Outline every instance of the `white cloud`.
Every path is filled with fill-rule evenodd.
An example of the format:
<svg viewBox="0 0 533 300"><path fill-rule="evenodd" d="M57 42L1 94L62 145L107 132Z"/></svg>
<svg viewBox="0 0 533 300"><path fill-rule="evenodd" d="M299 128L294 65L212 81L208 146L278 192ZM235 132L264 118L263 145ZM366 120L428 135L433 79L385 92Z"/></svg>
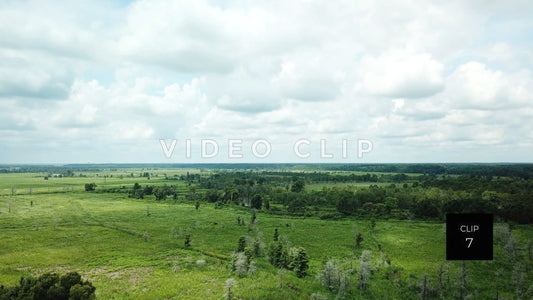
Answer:
<svg viewBox="0 0 533 300"><path fill-rule="evenodd" d="M60 64L51 62L48 57L43 57L42 55L27 53L21 53L12 50L0 49L0 79L0 97L32 97L44 99L60 99L66 97L69 91L73 78L73 74L66 68Z"/></svg>
<svg viewBox="0 0 533 300"><path fill-rule="evenodd" d="M133 60L157 64L163 67L182 71L191 72L211 71L222 72L230 70L239 56L238 49L234 48L234 34L228 26L229 15L219 8L209 5L203 1L138 1L132 5L128 13L127 24L118 41L118 51Z"/></svg>
<svg viewBox="0 0 533 300"><path fill-rule="evenodd" d="M274 85L279 89L282 97L306 101L323 101L333 100L340 94L340 83L344 78L342 70L331 69L335 66L332 62L315 54L314 56L306 55L299 56L297 59L282 63L280 72L273 80Z"/></svg>
<svg viewBox="0 0 533 300"><path fill-rule="evenodd" d="M528 140L532 133L533 59L531 52L531 1L457 1L416 3L411 1L380 2L372 1L282 1L254 2L232 1L221 4L207 1L135 1L126 5L99 1L51 2L29 0L0 2L0 143L9 147L2 154L6 162L95 161L160 161L163 157L158 142L159 138L267 138L280 147L298 138L367 138L376 140L374 161L473 160L480 156L466 149L481 151L488 160L528 160L533 146ZM23 150L36 143L42 150L40 155ZM507 159L500 153L513 153L512 158Z"/></svg>
<svg viewBox="0 0 533 300"><path fill-rule="evenodd" d="M441 91L444 87L443 70L443 65L431 58L430 54L424 53L410 53L407 51L394 51L375 57L366 57L362 59L360 73L362 78L362 82L360 88L363 92L367 92L374 95L383 96L394 98L418 98L431 96Z"/></svg>
<svg viewBox="0 0 533 300"><path fill-rule="evenodd" d="M416 120L422 120L439 119L444 117L447 113L447 107L442 103L431 100L424 99L422 100L412 100L406 101L403 99L393 99L393 113L400 116L411 119Z"/></svg>
<svg viewBox="0 0 533 300"><path fill-rule="evenodd" d="M454 72L447 80L447 94L454 107L463 108L472 108L493 110L498 109L515 108L526 105L529 103L533 96L533 90L530 85L533 83L530 71L523 71L516 73L507 74L501 71L491 70L481 63L475 62L469 62L457 68Z"/></svg>
<svg viewBox="0 0 533 300"><path fill-rule="evenodd" d="M209 97L213 103L221 108L233 111L255 113L273 110L279 108L282 104L282 100L272 83L270 77L273 71L271 65L265 62L260 62L255 64L250 64L245 67L239 67L229 74L208 76L206 80Z"/></svg>

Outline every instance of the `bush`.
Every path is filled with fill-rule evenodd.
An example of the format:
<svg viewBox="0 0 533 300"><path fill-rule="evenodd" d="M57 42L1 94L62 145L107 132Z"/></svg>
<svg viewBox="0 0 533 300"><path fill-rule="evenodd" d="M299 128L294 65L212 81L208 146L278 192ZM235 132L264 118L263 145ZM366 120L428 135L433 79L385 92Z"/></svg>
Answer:
<svg viewBox="0 0 533 300"><path fill-rule="evenodd" d="M162 186L158 186L154 188L153 189L153 196L154 194L156 200L161 201L159 200L164 200L166 197L175 195L177 193L176 192L173 186L169 186L165 184Z"/></svg>
<svg viewBox="0 0 533 300"><path fill-rule="evenodd" d="M302 247L300 247L296 249L294 256L290 263L290 268L295 270L297 278L302 278L306 276L307 274L309 260L306 253L305 249Z"/></svg>
<svg viewBox="0 0 533 300"><path fill-rule="evenodd" d="M290 262L289 257L287 250L287 247L280 241L275 241L277 242L273 242L269 245L268 254L268 258L271 264L278 268L288 268Z"/></svg>
<svg viewBox="0 0 533 300"><path fill-rule="evenodd" d="M94 191L97 185L94 183L86 183L85 186L85 191Z"/></svg>
<svg viewBox="0 0 533 300"><path fill-rule="evenodd" d="M325 286L332 292L336 292L341 296L345 294L349 286L349 277L348 272L341 267L339 263L336 259L329 259L324 265L319 275L319 281Z"/></svg>
<svg viewBox="0 0 533 300"><path fill-rule="evenodd" d="M252 261L250 256L249 258L244 252L234 252L232 255L231 265L231 269L232 273L237 273L238 277L251 276L256 272L256 267L255 262Z"/></svg>
<svg viewBox="0 0 533 300"><path fill-rule="evenodd" d="M81 280L81 276L76 272L70 272L60 278L60 285L64 287L66 290L70 290L71 287L82 282Z"/></svg>
<svg viewBox="0 0 533 300"><path fill-rule="evenodd" d="M70 295L69 300L80 300L91 299L95 299L94 292L95 288L91 285L86 285L76 284L70 288Z"/></svg>
<svg viewBox="0 0 533 300"><path fill-rule="evenodd" d="M95 299L95 288L89 281L82 281L81 276L75 272L71 272L61 276L55 273L46 273L35 279L31 277L21 277L18 285L11 287L0 287L0 299L50 299L65 300L69 299L78 300L88 300Z"/></svg>

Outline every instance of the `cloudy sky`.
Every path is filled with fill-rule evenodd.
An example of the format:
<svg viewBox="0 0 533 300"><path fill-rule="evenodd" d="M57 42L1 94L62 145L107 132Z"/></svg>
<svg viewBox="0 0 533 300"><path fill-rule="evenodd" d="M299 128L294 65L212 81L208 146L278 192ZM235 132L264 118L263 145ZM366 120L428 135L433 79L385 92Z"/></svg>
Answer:
<svg viewBox="0 0 533 300"><path fill-rule="evenodd" d="M144 1L6 1L0 1L0 163L211 162L497 162L533 162L533 1L261 1ZM219 154L213 158L201 158L201 139L214 139L219 145ZM266 139L272 146L270 155L263 159L255 158L250 148L259 139ZM228 139L242 139L241 159L228 159ZM358 159L357 139L371 140L374 149ZM293 153L293 145L302 138L311 143L300 148L311 156L302 160ZM160 139L171 145L171 139L178 139L171 158L165 158ZM333 158L320 158L320 139L325 140L325 152L333 154ZM186 139L191 140L191 158L186 157ZM346 158L341 155L342 140L346 140Z"/></svg>

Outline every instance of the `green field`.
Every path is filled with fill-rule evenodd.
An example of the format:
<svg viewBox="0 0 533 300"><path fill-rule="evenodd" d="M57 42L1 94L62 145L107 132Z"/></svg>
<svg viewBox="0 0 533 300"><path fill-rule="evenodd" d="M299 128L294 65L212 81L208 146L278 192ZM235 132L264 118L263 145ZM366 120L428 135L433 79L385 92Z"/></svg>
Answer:
<svg viewBox="0 0 533 300"><path fill-rule="evenodd" d="M149 178L127 177L134 171L137 177L140 170L126 170L103 173L87 173L87 177L57 178L44 179L40 173L0 174L0 285L15 285L22 275L37 275L49 271L59 272L76 271L95 285L98 299L223 299L225 280L235 277L237 284L233 290L237 299L309 299L314 292L332 299L336 297L317 278L324 262L330 258L338 258L347 269L352 269L348 298L379 299L419 299L417 288L423 274L427 274L435 290L439 266L449 266L450 285L446 293L446 298L452 298L462 262L446 262L445 257L445 225L437 221L377 219L375 228L371 229L369 219L352 217L339 220L324 220L314 217L285 216L259 212L256 224L250 227L250 209L235 205L226 205L216 210L213 203L201 202L199 209L195 210L195 203L184 199L156 201L151 197L144 199L131 199L124 193L99 193L98 189L125 186L129 188L136 182L159 185L165 182L163 174L182 174L199 170L159 170ZM257 270L254 274L240 278L232 273L229 259L232 252L236 250L239 237L244 236L251 240L260 236L265 244L270 243L277 227L283 239L292 245L305 247L310 260L309 276L298 279L293 272L287 271L283 276L281 286L279 271L264 257L256 257ZM467 265L469 293L474 300L494 298L497 290L499 297L512 299L516 296L513 281L513 263L506 258L505 248L496 243L494 261L468 261ZM362 291L356 287L359 258L363 250L373 251L372 276L368 290ZM533 239L533 225L516 225L512 233L521 246ZM532 263L527 257L525 245L520 250L526 264L525 284L532 282ZM98 185L97 192L84 192L84 183L94 182ZM354 246L354 230L362 233L363 241L360 247ZM184 247L185 234L191 235L191 248ZM239 227L236 218L241 217L248 225ZM383 266L383 255L390 259L390 266ZM185 183L179 182L177 190L186 191Z"/></svg>

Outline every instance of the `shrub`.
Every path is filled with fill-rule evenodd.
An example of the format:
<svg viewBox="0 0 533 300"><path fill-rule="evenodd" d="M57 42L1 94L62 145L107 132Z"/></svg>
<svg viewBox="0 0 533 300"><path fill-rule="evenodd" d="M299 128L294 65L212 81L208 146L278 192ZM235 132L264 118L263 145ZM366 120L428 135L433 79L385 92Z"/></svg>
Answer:
<svg viewBox="0 0 533 300"><path fill-rule="evenodd" d="M226 300L231 300L233 296L232 288L237 285L235 279L231 278L227 279L229 280L226 280L225 290L226 292L224 296Z"/></svg>
<svg viewBox="0 0 533 300"><path fill-rule="evenodd" d="M84 300L90 300L95 298L94 294L95 290L94 286L88 281L83 281L80 275L74 271L61 276L55 273L47 273L43 274L36 279L29 277L21 277L18 285L11 287L0 287L0 299L55 299L59 300L63 299Z"/></svg>
<svg viewBox="0 0 533 300"><path fill-rule="evenodd" d="M329 259L324 265L319 275L319 279L322 284L327 287L330 291L335 292L342 296L346 293L349 286L349 279L348 272L341 267L339 263L336 259Z"/></svg>
<svg viewBox="0 0 533 300"><path fill-rule="evenodd" d="M85 191L94 191L97 185L94 183L86 183L85 186Z"/></svg>
<svg viewBox="0 0 533 300"><path fill-rule="evenodd" d="M232 272L237 273L238 277L243 277L248 274L249 265L247 256L242 252L240 252L232 254L232 259L231 266ZM255 264L254 267L255 269Z"/></svg>
<svg viewBox="0 0 533 300"><path fill-rule="evenodd" d="M298 278L302 278L306 276L307 274L309 260L306 253L305 248L301 247L300 247L295 250L294 258L291 260L290 265L291 269L294 269Z"/></svg>

